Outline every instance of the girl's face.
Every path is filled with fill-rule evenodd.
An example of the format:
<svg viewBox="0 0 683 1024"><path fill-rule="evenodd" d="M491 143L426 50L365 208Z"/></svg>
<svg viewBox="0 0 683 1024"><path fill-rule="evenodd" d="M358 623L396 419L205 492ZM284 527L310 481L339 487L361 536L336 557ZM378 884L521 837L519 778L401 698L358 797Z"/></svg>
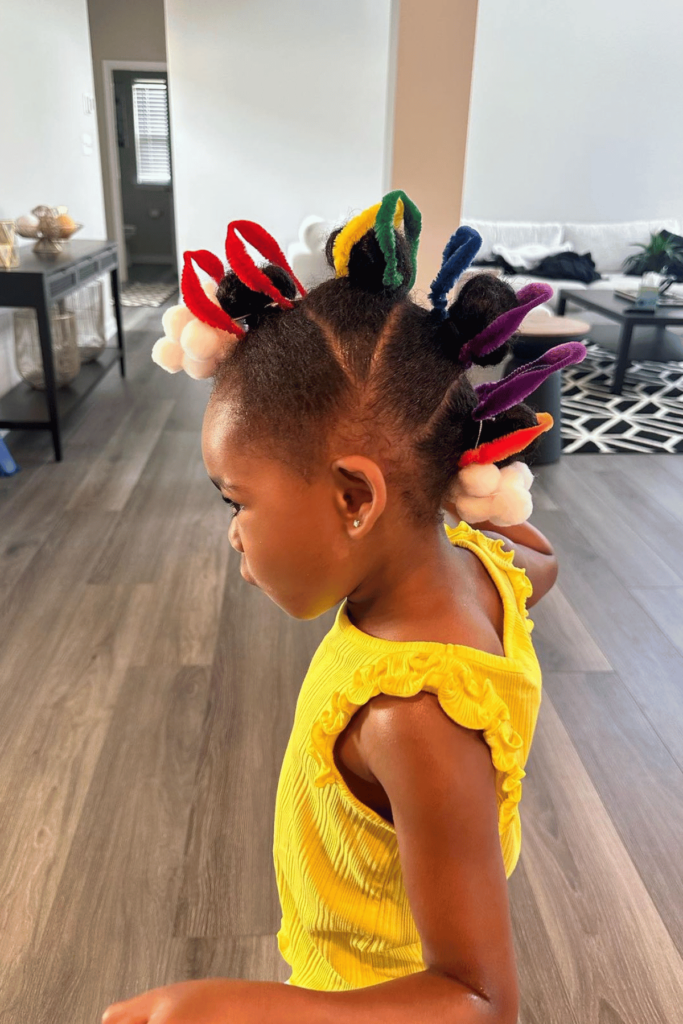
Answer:
<svg viewBox="0 0 683 1024"><path fill-rule="evenodd" d="M352 484L345 490L342 477L336 472L322 473L309 483L282 462L268 457L267 451L244 445L231 422L230 410L227 405L210 402L205 414L202 435L202 453L207 472L228 505L229 539L233 548L241 554L241 574L246 581L260 588L277 604L294 617L302 619L315 618L331 608L353 591L363 574L356 538L351 535L353 515L359 514L353 504L360 506L364 490Z"/></svg>

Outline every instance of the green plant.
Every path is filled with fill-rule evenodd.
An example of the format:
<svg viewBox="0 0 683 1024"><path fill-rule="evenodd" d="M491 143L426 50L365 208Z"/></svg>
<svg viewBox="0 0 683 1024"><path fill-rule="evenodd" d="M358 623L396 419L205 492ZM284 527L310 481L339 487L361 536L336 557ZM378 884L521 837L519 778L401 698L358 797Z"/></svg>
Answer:
<svg viewBox="0 0 683 1024"><path fill-rule="evenodd" d="M631 255L623 262L623 269L626 274L640 275L652 271L664 273L670 268L683 265L683 245L678 236L663 231L657 234L650 234L650 241L647 245L640 243L631 243L644 251L640 253Z"/></svg>

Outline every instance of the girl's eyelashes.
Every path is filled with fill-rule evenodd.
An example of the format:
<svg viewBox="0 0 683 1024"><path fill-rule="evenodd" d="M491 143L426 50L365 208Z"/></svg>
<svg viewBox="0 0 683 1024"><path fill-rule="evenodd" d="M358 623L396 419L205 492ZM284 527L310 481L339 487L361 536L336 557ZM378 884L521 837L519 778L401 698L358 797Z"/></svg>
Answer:
<svg viewBox="0 0 683 1024"><path fill-rule="evenodd" d="M237 515L243 506L222 495L221 496L223 501L231 507L233 517Z"/></svg>

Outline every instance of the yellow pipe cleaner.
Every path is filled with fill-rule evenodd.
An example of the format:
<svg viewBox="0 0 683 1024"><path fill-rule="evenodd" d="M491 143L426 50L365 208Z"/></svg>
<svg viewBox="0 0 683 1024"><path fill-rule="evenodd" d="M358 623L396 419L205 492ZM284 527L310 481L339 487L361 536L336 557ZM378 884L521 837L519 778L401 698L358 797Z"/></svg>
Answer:
<svg viewBox="0 0 683 1024"><path fill-rule="evenodd" d="M352 247L373 227L382 204L381 202L370 207L349 221L336 237L333 248L333 257L336 275L338 277L348 276L348 266ZM397 229L403 220L404 210L404 203L400 198L397 203L394 219L394 225Z"/></svg>

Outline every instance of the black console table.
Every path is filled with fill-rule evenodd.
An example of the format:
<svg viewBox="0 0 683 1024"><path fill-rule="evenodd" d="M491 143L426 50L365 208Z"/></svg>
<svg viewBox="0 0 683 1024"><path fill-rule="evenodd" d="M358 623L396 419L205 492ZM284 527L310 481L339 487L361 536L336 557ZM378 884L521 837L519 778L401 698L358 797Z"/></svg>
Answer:
<svg viewBox="0 0 683 1024"><path fill-rule="evenodd" d="M36 309L46 388L44 394L22 382L0 398L0 428L51 430L56 462L62 459L60 419L74 408L88 394L115 362L119 362L121 376L125 378L125 355L119 289L117 244L113 241L74 241L65 243L62 252L52 255L36 255L29 246L20 248L20 267L0 271L0 307L31 307ZM49 307L93 278L106 272L110 272L117 327L118 348L107 347L95 361L82 365L79 375L67 387L56 389L55 380Z"/></svg>

